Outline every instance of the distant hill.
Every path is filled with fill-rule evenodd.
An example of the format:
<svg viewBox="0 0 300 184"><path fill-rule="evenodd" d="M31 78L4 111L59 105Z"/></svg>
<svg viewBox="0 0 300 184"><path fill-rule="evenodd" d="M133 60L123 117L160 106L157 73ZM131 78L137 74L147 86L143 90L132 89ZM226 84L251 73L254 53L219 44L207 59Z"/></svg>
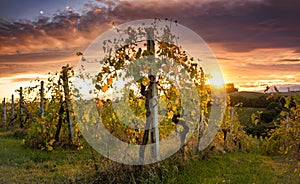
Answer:
<svg viewBox="0 0 300 184"><path fill-rule="evenodd" d="M272 94L278 94L276 93L267 93L257 92L245 91L241 91L239 92L235 92L229 93L231 105L235 105L239 103L242 103L242 106L245 107L264 108L270 103L270 100L267 100L267 97ZM300 91L292 91L288 92L281 92L280 94L283 96L300 95Z"/></svg>
<svg viewBox="0 0 300 184"><path fill-rule="evenodd" d="M280 92L281 95L286 96L299 95L300 95L300 91L291 91L289 92ZM273 93L269 93L272 94L277 94L275 92L271 92Z"/></svg>
<svg viewBox="0 0 300 184"><path fill-rule="evenodd" d="M248 98L257 98L263 96L267 96L271 94L277 94L276 92L266 93L259 92L245 91L241 91L237 92L227 93L231 96L242 96ZM280 92L281 95L286 96L290 96L298 94L300 95L300 91L292 91L288 92Z"/></svg>
<svg viewBox="0 0 300 184"><path fill-rule="evenodd" d="M228 93L230 97L230 105L234 106L241 103L241 106L245 107L264 108L268 105L267 98L268 94L257 92L242 91L240 92L236 92Z"/></svg>
<svg viewBox="0 0 300 184"><path fill-rule="evenodd" d="M229 93L229 96L233 97L240 96L247 98L258 98L262 96L267 96L267 94L259 92L242 91L241 91L239 92L235 92Z"/></svg>

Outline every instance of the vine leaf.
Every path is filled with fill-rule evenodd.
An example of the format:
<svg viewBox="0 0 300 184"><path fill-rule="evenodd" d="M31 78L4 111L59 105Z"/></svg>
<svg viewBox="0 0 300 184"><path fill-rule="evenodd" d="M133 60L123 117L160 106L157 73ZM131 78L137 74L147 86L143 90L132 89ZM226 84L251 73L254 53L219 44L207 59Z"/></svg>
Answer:
<svg viewBox="0 0 300 184"><path fill-rule="evenodd" d="M104 84L101 89L104 93L105 92L108 90L108 85L106 84Z"/></svg>
<svg viewBox="0 0 300 184"><path fill-rule="evenodd" d="M112 85L113 79L112 77L111 77L107 79L107 83L110 87Z"/></svg>

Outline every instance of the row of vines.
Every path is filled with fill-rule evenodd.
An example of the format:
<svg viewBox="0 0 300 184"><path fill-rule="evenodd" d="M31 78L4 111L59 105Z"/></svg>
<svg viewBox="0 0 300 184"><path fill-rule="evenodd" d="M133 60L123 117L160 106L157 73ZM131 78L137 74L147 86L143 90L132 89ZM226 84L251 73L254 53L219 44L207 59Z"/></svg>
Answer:
<svg viewBox="0 0 300 184"><path fill-rule="evenodd" d="M72 84L72 78L74 74L72 67L68 66L63 66L61 71L50 76L45 83L38 80L32 81L33 85L30 87L21 88L15 91L23 95L15 101L11 99L12 101L3 100L1 107L1 122L0 126L14 131L16 136L24 138L25 145L32 148L37 148L50 151L57 147L70 147L80 150L84 148L84 140L79 130L74 113L72 109L72 96L78 95ZM292 155L294 158L299 159L300 144L300 100L299 95L289 96L283 96L279 93L275 95L280 100L284 99L284 108L274 120L275 128L270 129L265 137L255 137L246 133L240 122L237 111L234 107L227 106L224 115L224 120L216 137L209 147L221 152L237 149L248 152L260 152L270 155L278 154L287 155ZM101 117L106 127L116 136L122 140L132 144L142 144L143 131L140 128L132 129L123 124L114 112L111 100L95 100L96 107L102 110ZM145 107L145 100L142 98L138 98L131 92L127 100L130 106L141 119L146 115ZM163 124L160 125L160 138L163 138L173 131L176 125L173 117L174 112L167 114ZM187 142L188 149L197 149L197 137L202 135L196 129L193 138ZM259 112L253 115L253 125L259 125L260 121L259 116ZM175 105L178 100L175 98L169 102ZM209 105L206 103L206 112L209 111ZM68 90L65 89L66 81L68 81ZM171 99L171 96L165 96L166 100ZM44 95L40 95L42 90L44 90ZM175 130L180 133L183 129L179 130ZM129 118L125 114L123 118ZM69 80L64 80L65 76ZM228 96L228 105L230 100ZM121 106L116 108L125 108Z"/></svg>

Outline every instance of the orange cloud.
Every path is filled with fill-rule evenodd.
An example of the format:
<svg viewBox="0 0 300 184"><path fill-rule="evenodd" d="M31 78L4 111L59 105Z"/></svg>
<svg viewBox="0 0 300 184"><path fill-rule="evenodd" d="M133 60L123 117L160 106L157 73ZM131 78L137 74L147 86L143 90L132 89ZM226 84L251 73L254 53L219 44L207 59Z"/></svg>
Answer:
<svg viewBox="0 0 300 184"><path fill-rule="evenodd" d="M299 8L300 2L295 0L286 1L270 0L241 0L227 1L223 0L203 1L169 1L165 2L156 0L146 2L137 0L129 1L115 0L117 1L99 0L94 3L87 3L84 10L80 13L70 11L59 13L51 17L41 16L34 20L0 21L0 77L14 76L25 73L45 73L49 71L58 70L64 64L70 63L75 65L78 59L75 55L77 51L82 51L99 35L112 26L112 21L117 25L132 20L148 18L175 20L199 34L209 45L218 58L226 80L244 85L251 80L253 86L256 81L264 79L268 81L272 80L271 73L284 79L284 76L290 75L294 76L295 81L299 81L300 61L300 26L299 22L300 14ZM282 81L286 83L292 81Z"/></svg>

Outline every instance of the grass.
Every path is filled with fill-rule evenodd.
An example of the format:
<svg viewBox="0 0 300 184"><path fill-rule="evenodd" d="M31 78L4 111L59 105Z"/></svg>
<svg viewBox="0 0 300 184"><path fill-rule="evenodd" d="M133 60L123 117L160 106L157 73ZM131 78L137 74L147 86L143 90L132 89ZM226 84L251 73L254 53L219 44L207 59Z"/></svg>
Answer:
<svg viewBox="0 0 300 184"><path fill-rule="evenodd" d="M113 167L123 169L121 174L129 177L134 176L129 171L133 170L128 166L108 161L96 153L96 161L94 163L90 148L81 151L65 150L60 149L49 152L26 148L22 144L22 139L17 139L11 136L11 132L0 130L0 183L89 183L93 182L97 183L101 183L101 177L105 177L109 178L109 175L115 172ZM178 162L176 155L154 166L145 166L145 172L148 172L135 181L143 183L300 183L299 176L291 172L282 160L278 157L270 157L253 154L235 152L218 155L213 155L209 158L205 160L200 159L197 157L190 158L189 162ZM95 163L103 170L107 169L108 171L97 174L94 165ZM117 174L119 171L115 169Z"/></svg>
<svg viewBox="0 0 300 184"><path fill-rule="evenodd" d="M288 168L281 162L279 162L280 158L275 158L253 154L247 154L238 152L221 155L215 155L207 161L195 161L188 164L183 171L178 173L177 177L174 183L231 183L256 184L263 183L261 184L270 183L295 183L295 184L300 182L300 175L299 177L295 174L288 174Z"/></svg>
<svg viewBox="0 0 300 184"><path fill-rule="evenodd" d="M78 178L83 179L85 178L86 173L93 171L91 162L91 158L89 150L82 151L82 152L70 150L57 150L50 152L26 148L22 144L22 139L18 139L12 138L8 132L0 132L0 183L57 183L70 182L74 181Z"/></svg>

